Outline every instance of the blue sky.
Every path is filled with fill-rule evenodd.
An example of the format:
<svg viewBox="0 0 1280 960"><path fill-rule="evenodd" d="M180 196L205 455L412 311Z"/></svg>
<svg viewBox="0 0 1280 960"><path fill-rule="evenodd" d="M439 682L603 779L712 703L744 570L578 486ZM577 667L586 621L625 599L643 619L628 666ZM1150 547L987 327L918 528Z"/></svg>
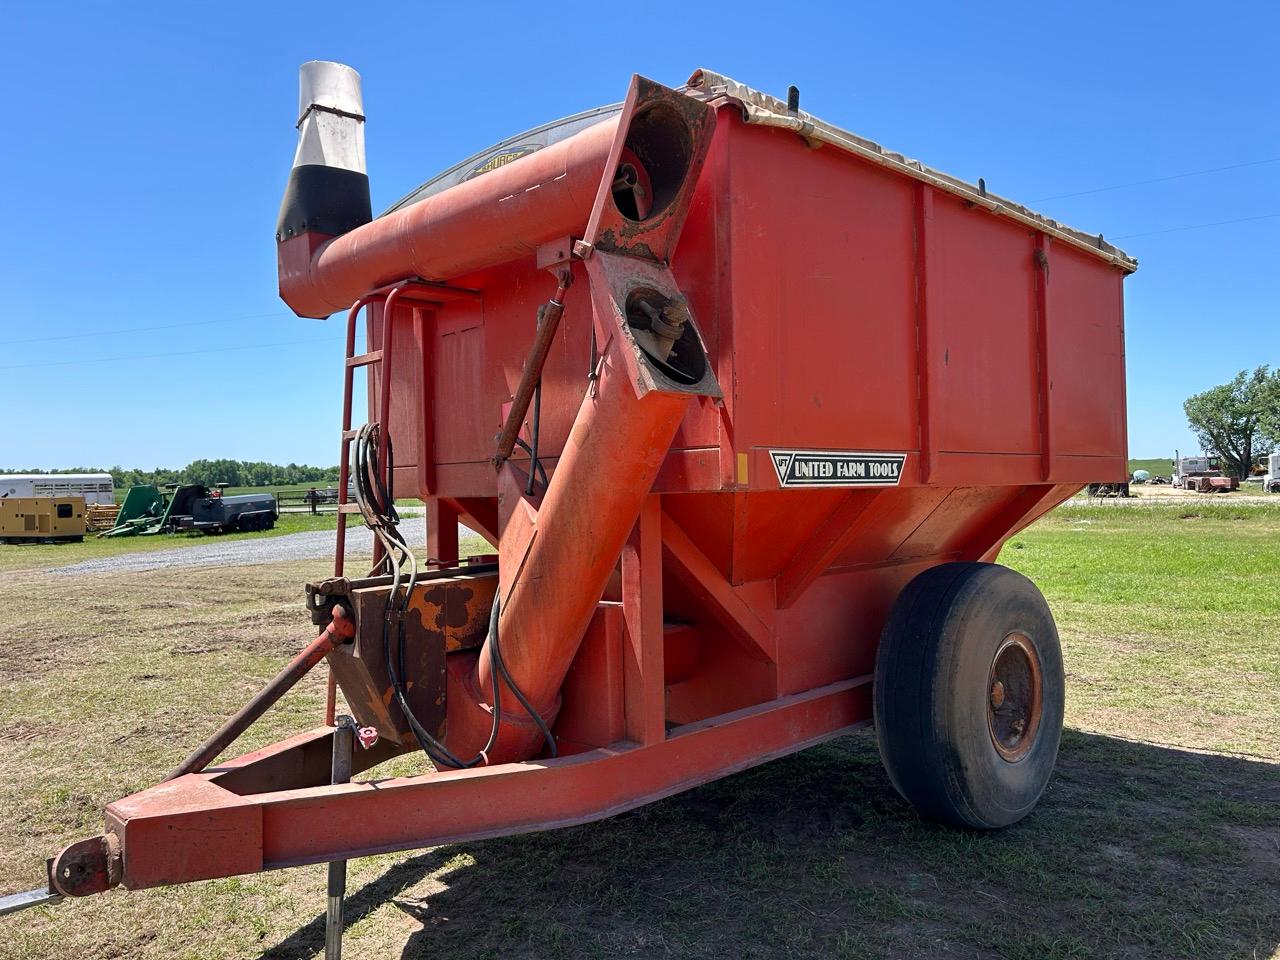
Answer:
<svg viewBox="0 0 1280 960"><path fill-rule="evenodd" d="M1280 364L1280 216L1280 73L1276 70L1277 5L1136 4L646 4L636 8L489 4L30 4L7 2L0 75L7 98L0 154L0 397L0 465L50 467L75 465L178 466L201 457L334 463L340 407L340 322L296 320L276 298L273 229L295 141L297 66L310 58L353 64L364 77L369 165L375 211L458 159L536 123L622 98L632 71L675 85L703 65L780 95L795 82L807 110L917 158L1117 242L1142 261L1126 288L1131 453L1156 457L1195 447L1180 411L1183 398L1259 363ZM1230 170L1117 189L1100 188L1243 164ZM1249 217L1263 219L1185 230L1179 228Z"/></svg>

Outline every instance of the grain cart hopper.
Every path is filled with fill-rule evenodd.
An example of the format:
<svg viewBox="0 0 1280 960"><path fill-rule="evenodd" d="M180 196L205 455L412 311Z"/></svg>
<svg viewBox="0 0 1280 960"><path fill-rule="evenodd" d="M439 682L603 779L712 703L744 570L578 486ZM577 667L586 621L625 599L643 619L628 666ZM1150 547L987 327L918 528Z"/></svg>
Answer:
<svg viewBox="0 0 1280 960"><path fill-rule="evenodd" d="M109 805L103 834L70 846L50 862L51 891L77 897L119 885L136 889L575 824L612 815L874 723L896 788L925 816L968 828L996 828L1024 818L1038 800L1056 758L1063 708L1063 669L1053 619L1034 585L994 561L1004 541L1091 481L1127 479L1122 280L1137 265L1114 247L846 132L724 77L701 70L680 90L635 77L622 104L508 141L371 219L358 76L338 64L304 66L300 142L277 233L281 297L304 318L347 312L341 499L335 577L308 586L308 607L322 632L268 688L178 767L166 782ZM320 659L328 659L331 694L324 726L255 752L213 763L256 716ZM376 530L375 568L344 568L345 522L356 516ZM397 531L394 498L413 496L427 504L427 543L406 543ZM431 758L417 775L381 779L371 767L405 751ZM492 559L459 557L459 520L492 543ZM354 422L353 371L368 371L369 423ZM332 867L332 919L340 909L341 866ZM338 689L355 721L334 716Z"/></svg>

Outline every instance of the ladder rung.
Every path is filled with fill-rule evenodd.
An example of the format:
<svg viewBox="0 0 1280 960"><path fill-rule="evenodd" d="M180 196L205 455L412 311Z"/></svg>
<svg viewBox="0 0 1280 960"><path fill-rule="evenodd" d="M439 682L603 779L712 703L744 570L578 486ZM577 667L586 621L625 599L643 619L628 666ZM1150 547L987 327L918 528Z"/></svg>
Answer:
<svg viewBox="0 0 1280 960"><path fill-rule="evenodd" d="M346 503L338 505L338 514L360 514L360 506L356 503Z"/></svg>
<svg viewBox="0 0 1280 960"><path fill-rule="evenodd" d="M382 359L382 350L376 350L366 353L350 357L346 359L346 366L350 368L380 363Z"/></svg>
<svg viewBox="0 0 1280 960"><path fill-rule="evenodd" d="M360 433L360 428L342 431L341 438L344 441L354 440Z"/></svg>

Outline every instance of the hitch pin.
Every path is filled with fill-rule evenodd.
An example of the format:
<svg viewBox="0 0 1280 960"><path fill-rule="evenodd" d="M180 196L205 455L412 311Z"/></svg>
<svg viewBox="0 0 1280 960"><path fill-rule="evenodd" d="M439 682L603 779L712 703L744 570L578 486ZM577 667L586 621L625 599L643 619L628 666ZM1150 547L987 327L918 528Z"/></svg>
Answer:
<svg viewBox="0 0 1280 960"><path fill-rule="evenodd" d="M0 916L16 912L33 907L56 904L62 901L63 896L44 887L0 897Z"/></svg>

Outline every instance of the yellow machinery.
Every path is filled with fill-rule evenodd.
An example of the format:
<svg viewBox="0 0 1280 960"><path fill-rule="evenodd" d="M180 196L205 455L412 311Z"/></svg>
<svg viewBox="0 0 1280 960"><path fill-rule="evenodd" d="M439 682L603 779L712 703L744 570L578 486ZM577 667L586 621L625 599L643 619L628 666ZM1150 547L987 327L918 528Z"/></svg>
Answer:
<svg viewBox="0 0 1280 960"><path fill-rule="evenodd" d="M66 497L0 498L0 542L8 543L69 540L82 541L86 531L86 502L83 496Z"/></svg>

